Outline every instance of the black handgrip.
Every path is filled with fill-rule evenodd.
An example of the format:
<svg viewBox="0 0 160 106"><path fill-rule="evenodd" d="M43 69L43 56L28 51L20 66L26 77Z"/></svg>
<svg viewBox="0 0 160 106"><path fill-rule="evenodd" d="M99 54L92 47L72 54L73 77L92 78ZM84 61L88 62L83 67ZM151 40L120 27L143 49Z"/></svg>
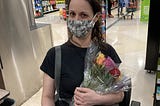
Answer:
<svg viewBox="0 0 160 106"><path fill-rule="evenodd" d="M0 69L3 69L3 65L2 60L0 55L0 67L1 65Z"/></svg>
<svg viewBox="0 0 160 106"><path fill-rule="evenodd" d="M140 106L142 104L140 102L136 101L131 101L131 106Z"/></svg>

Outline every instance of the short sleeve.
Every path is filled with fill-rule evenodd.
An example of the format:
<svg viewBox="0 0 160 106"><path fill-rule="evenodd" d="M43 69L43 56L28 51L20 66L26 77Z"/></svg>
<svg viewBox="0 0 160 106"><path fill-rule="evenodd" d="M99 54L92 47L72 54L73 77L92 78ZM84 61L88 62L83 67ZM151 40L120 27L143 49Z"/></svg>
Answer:
<svg viewBox="0 0 160 106"><path fill-rule="evenodd" d="M106 56L110 56L114 61L116 63L120 64L122 62L119 56L116 51L110 44L106 43L105 46L105 50L103 49L102 51Z"/></svg>
<svg viewBox="0 0 160 106"><path fill-rule="evenodd" d="M122 62L119 56L115 50L111 45L110 47L110 57L116 62L114 63L119 63L120 64Z"/></svg>
<svg viewBox="0 0 160 106"><path fill-rule="evenodd" d="M47 53L40 67L40 68L43 72L47 74L52 78L54 79L54 74L55 60L55 48L51 48Z"/></svg>

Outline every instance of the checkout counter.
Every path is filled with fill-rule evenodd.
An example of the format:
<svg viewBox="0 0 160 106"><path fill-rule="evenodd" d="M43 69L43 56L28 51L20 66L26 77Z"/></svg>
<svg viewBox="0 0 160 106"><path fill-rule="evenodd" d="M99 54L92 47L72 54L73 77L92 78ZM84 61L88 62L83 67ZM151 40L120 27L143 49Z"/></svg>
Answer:
<svg viewBox="0 0 160 106"><path fill-rule="evenodd" d="M13 99L8 98L8 97L10 94L10 92L8 90L0 89L0 106L14 106L15 102Z"/></svg>
<svg viewBox="0 0 160 106"><path fill-rule="evenodd" d="M0 103L1 105L8 96L9 96L10 92L6 90L0 89Z"/></svg>

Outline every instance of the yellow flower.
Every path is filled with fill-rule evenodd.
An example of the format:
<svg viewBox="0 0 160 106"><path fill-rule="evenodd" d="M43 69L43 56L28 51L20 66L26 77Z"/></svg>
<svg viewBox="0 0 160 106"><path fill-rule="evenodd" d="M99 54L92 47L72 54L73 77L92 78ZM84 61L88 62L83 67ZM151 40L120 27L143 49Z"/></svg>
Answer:
<svg viewBox="0 0 160 106"><path fill-rule="evenodd" d="M99 65L103 65L103 63L105 59L105 55L103 53L99 53L97 58L96 59L96 63Z"/></svg>

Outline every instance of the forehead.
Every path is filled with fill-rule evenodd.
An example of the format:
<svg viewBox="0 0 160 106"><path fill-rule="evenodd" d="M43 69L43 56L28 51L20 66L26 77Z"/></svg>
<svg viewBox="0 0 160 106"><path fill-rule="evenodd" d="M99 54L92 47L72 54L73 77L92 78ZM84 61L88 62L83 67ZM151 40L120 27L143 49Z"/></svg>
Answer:
<svg viewBox="0 0 160 106"><path fill-rule="evenodd" d="M70 1L69 10L71 10L77 12L86 12L92 14L93 14L93 11L91 6L87 0L72 0Z"/></svg>

